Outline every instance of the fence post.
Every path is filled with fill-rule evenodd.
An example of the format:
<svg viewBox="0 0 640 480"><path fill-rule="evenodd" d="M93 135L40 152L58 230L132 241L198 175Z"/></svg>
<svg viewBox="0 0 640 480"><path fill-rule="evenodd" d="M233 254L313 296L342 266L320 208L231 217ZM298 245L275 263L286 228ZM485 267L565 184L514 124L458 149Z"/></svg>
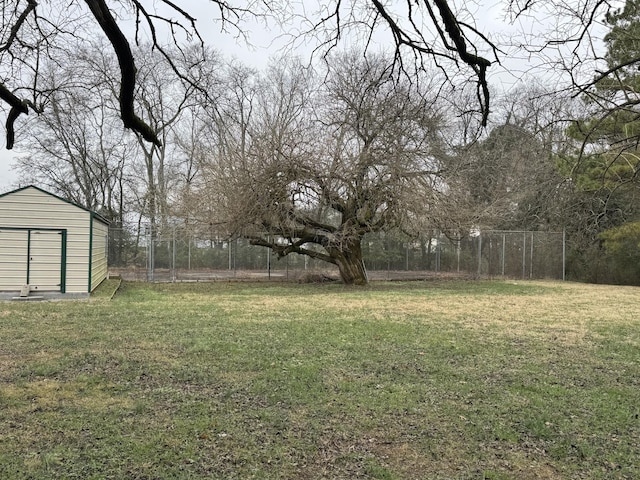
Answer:
<svg viewBox="0 0 640 480"><path fill-rule="evenodd" d="M532 230L531 235L530 255L530 271L529 278L532 279L533 277L533 264L534 244L534 233Z"/></svg>
<svg viewBox="0 0 640 480"><path fill-rule="evenodd" d="M523 237L522 256L522 279L524 280L526 277L526 232L527 231L523 232Z"/></svg>
<svg viewBox="0 0 640 480"><path fill-rule="evenodd" d="M271 279L271 258L270 260L271 254L270 256L271 249L269 248L267 248L267 267L268 279ZM267 237L267 242L269 239L269 237Z"/></svg>
<svg viewBox="0 0 640 480"><path fill-rule="evenodd" d="M238 238L236 237L234 242L235 246L233 253L233 262L234 278L237 274L237 260L238 242Z"/></svg>
<svg viewBox="0 0 640 480"><path fill-rule="evenodd" d="M438 230L437 237L435 256L435 271L439 273L441 267L440 263L441 243L441 232L439 231Z"/></svg>
<svg viewBox="0 0 640 480"><path fill-rule="evenodd" d="M172 282L176 282L176 229L174 224L173 230L173 234L172 255L172 260L171 264L172 274Z"/></svg>
<svg viewBox="0 0 640 480"><path fill-rule="evenodd" d="M405 254L405 271L408 271L409 269L409 242L406 243Z"/></svg>
<svg viewBox="0 0 640 480"><path fill-rule="evenodd" d="M505 247L506 239L506 235L504 232L502 235L502 249L501 270L501 274L503 278L505 274L505 266L506 246Z"/></svg>
<svg viewBox="0 0 640 480"><path fill-rule="evenodd" d="M148 243L147 260L147 277L149 282L154 282L154 269L155 265L154 250L154 233L153 224L150 223L149 226Z"/></svg>
<svg viewBox="0 0 640 480"><path fill-rule="evenodd" d="M478 276L481 276L482 266L482 232L479 232L478 239Z"/></svg>
<svg viewBox="0 0 640 480"><path fill-rule="evenodd" d="M562 235L562 280L565 281L566 277L566 230L567 229L563 228Z"/></svg>

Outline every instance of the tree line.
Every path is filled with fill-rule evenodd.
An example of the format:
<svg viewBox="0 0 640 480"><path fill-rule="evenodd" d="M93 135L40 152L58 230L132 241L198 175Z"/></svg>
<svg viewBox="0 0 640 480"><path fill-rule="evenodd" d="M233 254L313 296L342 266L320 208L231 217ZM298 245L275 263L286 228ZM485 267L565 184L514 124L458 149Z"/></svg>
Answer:
<svg viewBox="0 0 640 480"><path fill-rule="evenodd" d="M78 43L70 60L53 55L39 57L37 70L38 114L25 120L20 130L22 152L17 167L24 182L36 183L103 215L116 226L134 220L158 231L177 225L227 237L242 237L272 250L280 258L295 252L337 265L344 283L363 284L368 280L362 259L362 241L368 233L386 231L422 240L435 230L460 239L479 229L536 230L566 230L570 243L568 270L573 279L640 283L640 230L636 196L638 192L638 2L628 1L623 8L606 13L606 52L592 81L574 81L579 90L553 91L540 77L508 93L492 91L485 78L490 62L469 49L469 32L480 33L448 14L446 2L435 2L441 15L430 16L448 54L424 47L430 42L399 22L381 5L371 10L392 27L395 48L384 52L331 48L335 30L326 30L329 47L319 61L310 63L286 54L274 59L265 71L256 71L201 44L158 46L156 40L128 48L124 59L112 37ZM456 85L449 70L436 60L441 57L470 67L475 80ZM123 111L130 107L150 135L123 121ZM19 47L17 28L5 41L5 53ZM135 65L135 83L126 86L123 68ZM25 9L14 25L25 26L33 10ZM325 26L338 17L322 16ZM13 116L6 133L13 135ZM437 61L428 65L423 54ZM132 100L124 109L123 97ZM97 19L101 11L90 10Z"/></svg>

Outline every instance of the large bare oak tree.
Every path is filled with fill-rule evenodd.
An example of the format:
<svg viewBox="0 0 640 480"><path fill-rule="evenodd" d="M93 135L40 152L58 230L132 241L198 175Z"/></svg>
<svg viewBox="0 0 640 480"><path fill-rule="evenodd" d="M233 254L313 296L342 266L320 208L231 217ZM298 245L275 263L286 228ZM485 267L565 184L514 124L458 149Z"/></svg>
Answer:
<svg viewBox="0 0 640 480"><path fill-rule="evenodd" d="M268 247L281 257L293 253L307 255L336 265L344 282L348 284L366 284L367 277L360 245L366 233L408 228L434 206L434 198L444 185L440 182L438 157L441 145L438 134L441 119L436 106L437 90L430 85L428 77L413 83L389 74L388 61L381 57L365 57L354 53L337 56L331 60L332 67L326 74L315 75L301 67L274 67L250 89L245 82L236 83L234 99L242 99L231 104L230 115L216 122L219 150L212 152L207 185L221 196L216 203L228 232L250 238L253 244Z"/></svg>

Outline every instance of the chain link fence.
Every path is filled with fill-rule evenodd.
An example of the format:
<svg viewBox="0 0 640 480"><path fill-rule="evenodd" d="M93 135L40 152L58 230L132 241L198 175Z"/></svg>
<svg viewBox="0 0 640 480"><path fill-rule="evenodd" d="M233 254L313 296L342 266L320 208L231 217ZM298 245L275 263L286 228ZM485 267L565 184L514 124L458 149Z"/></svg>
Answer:
<svg viewBox="0 0 640 480"><path fill-rule="evenodd" d="M377 233L367 234L362 243L364 261L372 279L424 278L436 275L454 275L480 277L498 277L528 279L565 279L565 239L562 232L488 231L453 239L435 231L414 239L397 234ZM155 282L198 281L237 278L258 278L292 280L316 274L338 277L337 267L296 253L279 259L267 248L251 245L248 240L240 238L230 240L210 232L204 235L182 228L169 228L157 233L148 227L110 228L109 257L110 273L120 275L127 279Z"/></svg>

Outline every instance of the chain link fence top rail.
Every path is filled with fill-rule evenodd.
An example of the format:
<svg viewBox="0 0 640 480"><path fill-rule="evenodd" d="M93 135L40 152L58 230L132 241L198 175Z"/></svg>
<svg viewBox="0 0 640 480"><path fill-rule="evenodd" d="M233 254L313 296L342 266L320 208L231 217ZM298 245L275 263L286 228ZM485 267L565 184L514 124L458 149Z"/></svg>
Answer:
<svg viewBox="0 0 640 480"><path fill-rule="evenodd" d="M450 238L438 232L415 239L396 234L377 233L366 235L361 243L365 264L372 278L419 278L440 275L455 275L479 277L500 277L526 279L564 279L565 251L565 238L562 232L487 231L459 238ZM337 267L302 255L291 254L279 260L268 248L251 245L248 240L241 238L230 240L214 234L196 234L181 228L169 229L157 233L148 228L111 228L109 235L109 258L110 272L128 279L152 281L192 281L240 278L296 279L314 272L338 278Z"/></svg>

